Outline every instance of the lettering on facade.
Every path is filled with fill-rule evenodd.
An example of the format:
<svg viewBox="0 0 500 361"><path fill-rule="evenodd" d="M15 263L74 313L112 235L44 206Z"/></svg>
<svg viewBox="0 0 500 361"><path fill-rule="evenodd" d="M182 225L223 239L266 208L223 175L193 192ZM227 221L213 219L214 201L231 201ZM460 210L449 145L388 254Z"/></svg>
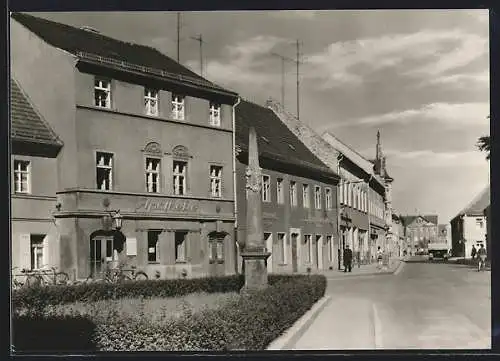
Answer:
<svg viewBox="0 0 500 361"><path fill-rule="evenodd" d="M198 211L199 207L198 202L193 200L173 199L162 200L160 199L145 199L137 206L136 211L155 212L174 212L189 213Z"/></svg>
<svg viewBox="0 0 500 361"><path fill-rule="evenodd" d="M311 223L325 225L333 225L333 222L329 220L322 219L316 218L312 218L310 219L303 219L303 222L307 223Z"/></svg>
<svg viewBox="0 0 500 361"><path fill-rule="evenodd" d="M263 215L263 219L276 220L277 218L276 213L273 213L263 212L262 217Z"/></svg>

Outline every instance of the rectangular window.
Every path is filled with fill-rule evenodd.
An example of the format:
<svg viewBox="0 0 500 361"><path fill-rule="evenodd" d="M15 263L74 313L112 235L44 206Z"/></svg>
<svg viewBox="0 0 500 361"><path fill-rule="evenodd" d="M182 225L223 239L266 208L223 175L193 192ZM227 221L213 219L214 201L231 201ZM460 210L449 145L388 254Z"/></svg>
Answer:
<svg viewBox="0 0 500 361"><path fill-rule="evenodd" d="M224 258L224 244L223 240L218 240L216 243L216 256L218 261L222 261Z"/></svg>
<svg viewBox="0 0 500 361"><path fill-rule="evenodd" d="M266 175L263 175L262 178L262 201L265 202L270 202L270 177Z"/></svg>
<svg viewBox="0 0 500 361"><path fill-rule="evenodd" d="M109 153L101 152L96 152L96 176L97 188L100 190L112 190L113 184L112 180L113 174L113 154Z"/></svg>
<svg viewBox="0 0 500 361"><path fill-rule="evenodd" d="M147 232L148 246L148 262L153 263L159 262L160 260L160 251L159 253L160 247L159 236L162 232L160 231L151 230Z"/></svg>
<svg viewBox="0 0 500 361"><path fill-rule="evenodd" d="M111 108L111 80L96 77L94 83L94 105L98 107Z"/></svg>
<svg viewBox="0 0 500 361"><path fill-rule="evenodd" d="M187 163L182 161L173 161L173 177L174 195L186 195L186 179L187 167Z"/></svg>
<svg viewBox="0 0 500 361"><path fill-rule="evenodd" d="M483 228L483 219L479 218L476 218L476 224L479 228Z"/></svg>
<svg viewBox="0 0 500 361"><path fill-rule="evenodd" d="M315 208L317 209L321 209L321 187L319 186L315 186Z"/></svg>
<svg viewBox="0 0 500 361"><path fill-rule="evenodd" d="M45 235L38 235L32 234L30 235L31 257L31 269L34 270L42 268L44 265L43 261L44 259L44 241Z"/></svg>
<svg viewBox="0 0 500 361"><path fill-rule="evenodd" d="M287 253L286 246L285 233L282 233L278 232L277 234L277 238L279 249L279 262L282 264L287 264Z"/></svg>
<svg viewBox="0 0 500 361"><path fill-rule="evenodd" d="M327 235L326 237L328 250L328 258L329 262L333 262L333 240L331 235Z"/></svg>
<svg viewBox="0 0 500 361"><path fill-rule="evenodd" d="M210 166L210 182L211 196L220 198L222 195L221 189L222 177L222 167L220 166Z"/></svg>
<svg viewBox="0 0 500 361"><path fill-rule="evenodd" d="M304 243L306 248L306 263L311 263L312 261L312 235L304 235Z"/></svg>
<svg viewBox="0 0 500 361"><path fill-rule="evenodd" d="M343 204L344 200L343 193L343 182L341 181L338 186L339 188L339 200L340 204Z"/></svg>
<svg viewBox="0 0 500 361"><path fill-rule="evenodd" d="M332 197L332 193L330 188L325 188L325 192L326 208L327 210L331 210L333 207Z"/></svg>
<svg viewBox="0 0 500 361"><path fill-rule="evenodd" d="M303 184L303 205L304 208L309 208L310 206L309 189L309 185L307 184Z"/></svg>
<svg viewBox="0 0 500 361"><path fill-rule="evenodd" d="M30 162L28 161L14 160L14 185L15 193L26 193L24 194L30 193L31 186L30 167Z"/></svg>
<svg viewBox="0 0 500 361"><path fill-rule="evenodd" d="M185 231L176 231L175 234L175 258L176 262L185 262L186 260L186 250L187 236L187 232Z"/></svg>
<svg viewBox="0 0 500 361"><path fill-rule="evenodd" d="M185 116L185 100L184 96L173 94L172 95L172 115L173 119L178 120L184 120Z"/></svg>
<svg viewBox="0 0 500 361"><path fill-rule="evenodd" d="M221 105L217 103L211 102L210 101L209 120L209 124L212 126L220 126L221 124Z"/></svg>
<svg viewBox="0 0 500 361"><path fill-rule="evenodd" d="M279 204L283 204L284 202L284 188L283 190L284 184L283 179L279 178L277 180L277 203Z"/></svg>
<svg viewBox="0 0 500 361"><path fill-rule="evenodd" d="M160 159L154 158L146 158L146 188L147 192L152 193L160 193Z"/></svg>
<svg viewBox="0 0 500 361"><path fill-rule="evenodd" d="M297 206L297 189L296 182L292 181L290 181L290 202L291 206Z"/></svg>
<svg viewBox="0 0 500 361"><path fill-rule="evenodd" d="M145 111L146 115L157 116L158 116L159 112L158 111L159 107L158 106L158 93L157 89L145 88L144 93L144 97Z"/></svg>

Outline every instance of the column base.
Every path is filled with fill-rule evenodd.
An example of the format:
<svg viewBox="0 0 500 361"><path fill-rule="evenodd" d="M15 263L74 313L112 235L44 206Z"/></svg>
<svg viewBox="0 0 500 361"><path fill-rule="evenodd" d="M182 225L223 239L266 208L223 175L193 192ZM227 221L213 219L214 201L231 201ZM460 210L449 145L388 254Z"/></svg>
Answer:
<svg viewBox="0 0 500 361"><path fill-rule="evenodd" d="M239 293L248 294L267 288L268 282L266 260L272 254L263 250L249 251L241 252L241 257L243 258L245 283Z"/></svg>

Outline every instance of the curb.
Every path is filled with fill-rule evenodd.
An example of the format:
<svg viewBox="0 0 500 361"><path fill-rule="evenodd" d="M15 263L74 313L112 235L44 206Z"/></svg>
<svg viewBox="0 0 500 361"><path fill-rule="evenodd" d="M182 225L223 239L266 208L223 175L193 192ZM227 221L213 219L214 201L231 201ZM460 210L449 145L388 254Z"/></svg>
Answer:
<svg viewBox="0 0 500 361"><path fill-rule="evenodd" d="M394 270L390 271L383 271L370 273L360 274L353 274L348 276L334 275L332 278L327 275L324 276L329 280L333 281L340 280L346 280L354 278L371 277L379 276L384 275L397 275L402 270L404 261L400 261L398 265Z"/></svg>
<svg viewBox="0 0 500 361"><path fill-rule="evenodd" d="M292 345L296 343L301 336L306 332L309 327L318 316L320 312L324 309L331 300L331 296L324 296L319 300L301 317L288 329L280 336L276 339L270 343L266 350L284 350L289 349Z"/></svg>

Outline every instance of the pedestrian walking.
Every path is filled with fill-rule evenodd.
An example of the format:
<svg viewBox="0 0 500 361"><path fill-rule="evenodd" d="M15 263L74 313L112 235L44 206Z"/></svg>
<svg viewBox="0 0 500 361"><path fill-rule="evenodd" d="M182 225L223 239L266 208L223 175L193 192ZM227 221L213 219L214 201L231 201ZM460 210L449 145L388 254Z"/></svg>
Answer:
<svg viewBox="0 0 500 361"><path fill-rule="evenodd" d="M377 268L382 268L383 262L383 253L380 246L378 246L378 249L376 254L377 258L378 265Z"/></svg>
<svg viewBox="0 0 500 361"><path fill-rule="evenodd" d="M485 266L485 261L487 256L486 251L483 244L482 245L481 243L480 248L477 253L479 261L478 264L478 271L482 270L480 269L482 268L484 269L486 265Z"/></svg>
<svg viewBox="0 0 500 361"><path fill-rule="evenodd" d="M343 258L344 260L344 272L351 272L352 270L352 260L353 256L352 251L349 247L349 245L348 244L344 250Z"/></svg>
<svg viewBox="0 0 500 361"><path fill-rule="evenodd" d="M471 256L472 259L474 259L476 255L477 251L474 245L472 245Z"/></svg>

